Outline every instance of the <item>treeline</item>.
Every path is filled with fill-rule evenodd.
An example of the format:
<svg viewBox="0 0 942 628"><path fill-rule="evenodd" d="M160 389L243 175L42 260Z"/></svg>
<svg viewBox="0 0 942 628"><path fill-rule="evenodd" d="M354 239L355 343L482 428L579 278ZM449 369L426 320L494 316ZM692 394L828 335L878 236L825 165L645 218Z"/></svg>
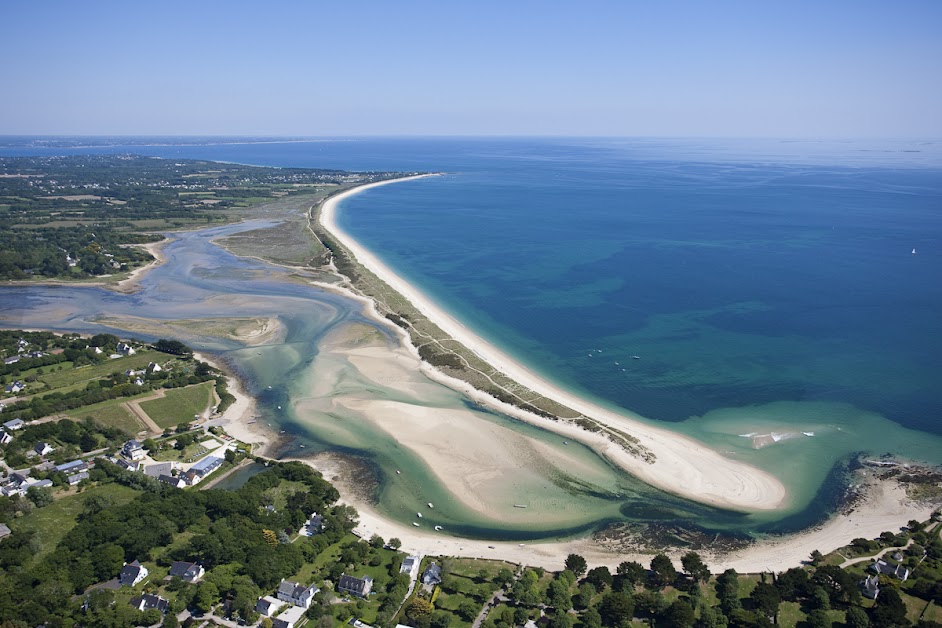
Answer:
<svg viewBox="0 0 942 628"><path fill-rule="evenodd" d="M68 228L15 229L5 226L0 228L0 279L25 279L33 277L64 277L83 278L125 271L152 261L153 257L146 251L130 245L147 243L162 240L164 236L121 232L102 225L90 226L76 226Z"/></svg>
<svg viewBox="0 0 942 628"><path fill-rule="evenodd" d="M34 563L30 549L33 532L17 530L0 545L0 621L16 626L84 624L90 626L133 625L142 618L125 604L113 604L113 593L96 593L83 610L83 597L75 597L92 585L116 577L124 562L152 560L167 566L174 560L198 561L209 571L200 583L192 586L177 579L168 586L176 594L171 603L173 613L192 607L205 612L223 600L230 602L235 618L256 618L253 608L258 597L317 556L328 545L338 541L356 525L356 513L350 507L333 505L339 497L337 491L306 464L276 463L235 491L215 490L188 492L151 482L137 499L119 507L100 497L88 496L77 523L48 556ZM324 513L324 531L311 541L289 543L287 535L298 529L312 511ZM265 508L265 491L284 482L301 483L305 489L288 493L286 506L277 511ZM103 482L120 481L130 474L103 460L93 471ZM166 550L182 532L192 535L181 547Z"/></svg>

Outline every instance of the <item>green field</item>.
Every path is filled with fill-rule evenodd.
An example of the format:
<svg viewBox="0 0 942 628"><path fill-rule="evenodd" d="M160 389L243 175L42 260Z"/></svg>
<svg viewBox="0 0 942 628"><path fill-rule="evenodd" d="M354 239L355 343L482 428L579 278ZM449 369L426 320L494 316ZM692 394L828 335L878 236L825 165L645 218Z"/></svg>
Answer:
<svg viewBox="0 0 942 628"><path fill-rule="evenodd" d="M200 384L168 390L165 397L144 402L139 405L157 425L163 428L173 427L181 423L193 421L194 415L200 414L212 405L213 397L214 381L209 381Z"/></svg>
<svg viewBox="0 0 942 628"><path fill-rule="evenodd" d="M48 372L52 367L46 367L47 373L38 377L39 381L43 382L51 389L56 389L80 383L85 383L103 378L115 372L123 372L130 369L139 370L145 368L149 362L156 362L163 364L169 360L176 359L166 354L151 350L143 350L133 355L106 361L100 364L71 368L71 363L67 362L62 364L65 368L54 372Z"/></svg>
<svg viewBox="0 0 942 628"><path fill-rule="evenodd" d="M89 488L81 493L70 495L57 499L51 505L35 509L28 515L14 520L10 525L13 530L35 530L38 549L34 556L34 561L53 551L63 537L75 526L77 517L83 511L85 499L91 495L100 495L108 497L117 505L130 502L140 493L130 488L113 483Z"/></svg>
<svg viewBox="0 0 942 628"><path fill-rule="evenodd" d="M66 414L73 419L80 420L90 416L99 424L119 429L132 436L145 429L138 419L126 408L125 404L130 398L119 398L75 409Z"/></svg>

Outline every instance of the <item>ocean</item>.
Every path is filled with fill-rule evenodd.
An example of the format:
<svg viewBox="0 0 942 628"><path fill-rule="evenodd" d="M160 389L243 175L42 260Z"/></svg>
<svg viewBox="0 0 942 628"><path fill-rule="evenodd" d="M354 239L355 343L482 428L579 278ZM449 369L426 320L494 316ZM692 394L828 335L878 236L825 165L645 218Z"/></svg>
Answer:
<svg viewBox="0 0 942 628"><path fill-rule="evenodd" d="M763 524L768 532L805 524L831 507L841 486L834 471L854 454L891 454L942 464L942 251L942 144L926 142L791 142L764 140L551 139L353 139L263 144L196 141L90 146L86 140L49 148L0 139L0 155L128 152L172 158L200 158L260 165L441 172L445 175L371 189L343 202L337 218L343 228L452 315L541 375L576 393L687 434L783 477L800 507L785 518Z"/></svg>

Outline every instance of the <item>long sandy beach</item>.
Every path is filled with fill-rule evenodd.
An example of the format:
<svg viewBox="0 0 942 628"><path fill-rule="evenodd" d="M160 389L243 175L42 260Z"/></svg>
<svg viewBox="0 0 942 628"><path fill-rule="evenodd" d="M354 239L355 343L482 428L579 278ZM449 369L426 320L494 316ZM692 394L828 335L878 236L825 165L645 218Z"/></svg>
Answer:
<svg viewBox="0 0 942 628"><path fill-rule="evenodd" d="M773 510L787 505L787 493L783 484L775 477L757 468L728 458L688 437L647 424L637 419L596 405L548 382L481 338L445 312L394 272L337 225L335 218L338 204L352 195L373 187L419 178L421 175L361 186L332 197L323 203L319 216L320 224L342 242L359 262L407 299L427 317L449 335L480 356L495 368L533 391L559 402L595 420L636 437L640 444L656 456L655 462L647 462L630 454L601 435L591 433L574 425L549 420L500 402L460 381L447 376L426 364L423 369L436 379L506 413L587 444L630 473L647 483L685 498L724 508L745 511Z"/></svg>

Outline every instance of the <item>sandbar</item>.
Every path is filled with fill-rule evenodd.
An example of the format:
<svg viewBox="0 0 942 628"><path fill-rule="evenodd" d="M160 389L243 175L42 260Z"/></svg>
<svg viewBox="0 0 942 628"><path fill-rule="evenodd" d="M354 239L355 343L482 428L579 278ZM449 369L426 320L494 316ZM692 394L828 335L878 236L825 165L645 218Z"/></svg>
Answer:
<svg viewBox="0 0 942 628"><path fill-rule="evenodd" d="M378 182L354 188L327 199L322 205L319 214L320 224L343 244L359 262L409 301L421 312L450 336L478 355L496 369L531 390L563 404L603 424L628 433L637 438L640 444L657 457L652 463L630 454L601 435L591 433L572 424L546 419L501 402L424 363L423 370L432 377L471 396L477 401L496 408L505 413L585 443L642 481L685 498L723 508L740 511L770 511L787 506L788 496L784 484L769 473L747 464L727 458L693 439L643 422L638 418L604 408L559 387L537 375L467 328L394 272L373 254L337 225L336 213L339 202L372 187L434 175L418 175L412 177Z"/></svg>

